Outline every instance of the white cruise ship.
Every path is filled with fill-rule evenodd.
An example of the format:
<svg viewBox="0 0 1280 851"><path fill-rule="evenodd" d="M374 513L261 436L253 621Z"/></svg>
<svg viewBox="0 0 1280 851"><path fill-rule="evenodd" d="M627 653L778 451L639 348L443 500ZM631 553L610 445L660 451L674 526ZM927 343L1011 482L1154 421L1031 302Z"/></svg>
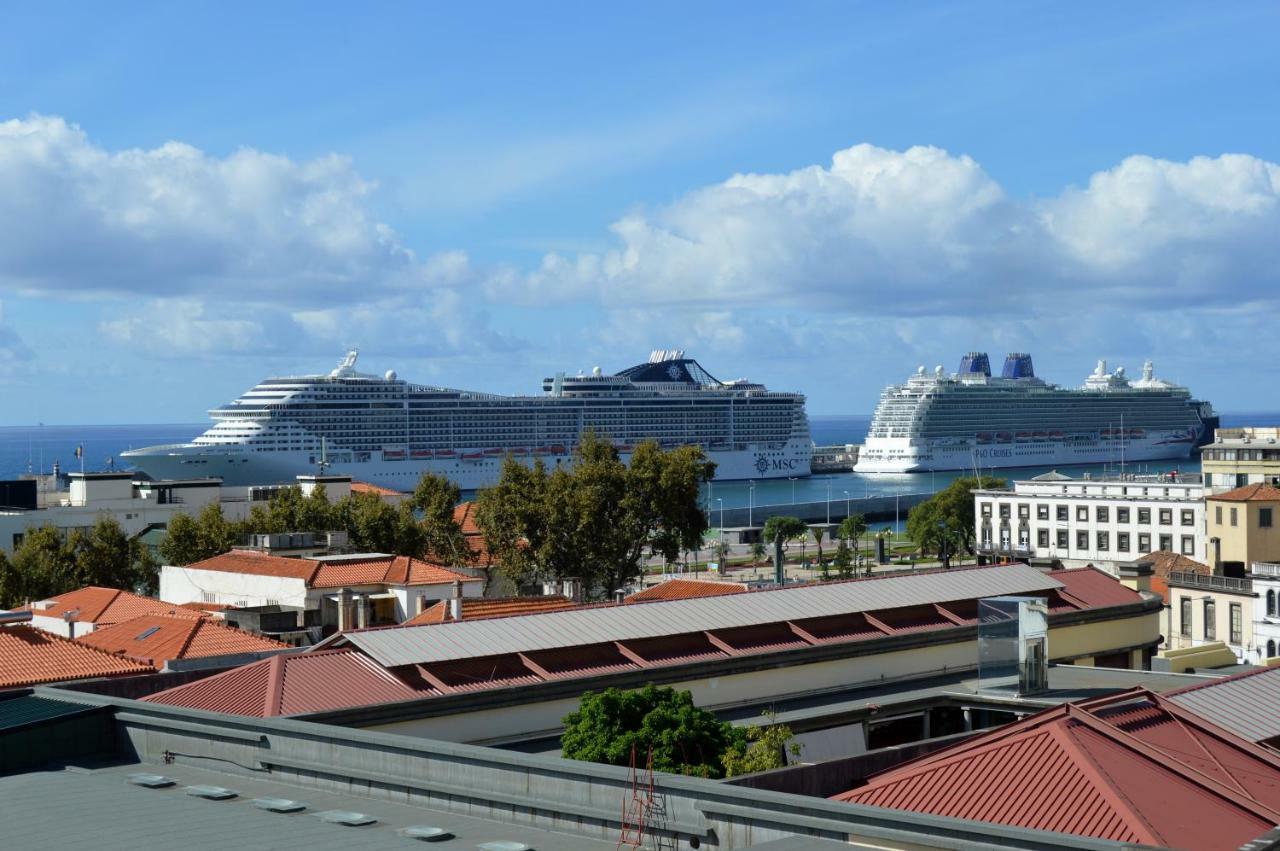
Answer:
<svg viewBox="0 0 1280 851"><path fill-rule="evenodd" d="M390 371L381 376L357 372L354 350L329 374L266 379L231 403L209 411L215 424L191 443L150 447L121 453L125 461L155 479L219 477L229 484L273 484L322 470L396 490L411 490L425 471L447 476L466 491L496 482L505 456L529 462L540 458L549 466L570 462L579 437L588 430L615 443L625 461L637 443L652 438L666 448L695 443L716 463L718 480L808 476L812 447L803 394L768 391L764 386L743 380L721 382L680 351L658 350L644 363L608 376L596 367L590 375L544 378L542 396L506 396L406 383Z"/></svg>
<svg viewBox="0 0 1280 851"><path fill-rule="evenodd" d="M1187 388L1155 378L1151 361L1145 362L1141 379L1129 381L1122 366L1109 373L1103 360L1080 388L1064 388L1036 378L1030 354L1009 354L999 377L992 376L987 354L973 351L963 358L958 372L947 377L940 366L930 375L922 365L905 384L890 386L882 394L855 468L857 472L881 473L1078 464L1136 462L1187 457L1199 441L1213 412L1210 403L1193 400Z"/></svg>

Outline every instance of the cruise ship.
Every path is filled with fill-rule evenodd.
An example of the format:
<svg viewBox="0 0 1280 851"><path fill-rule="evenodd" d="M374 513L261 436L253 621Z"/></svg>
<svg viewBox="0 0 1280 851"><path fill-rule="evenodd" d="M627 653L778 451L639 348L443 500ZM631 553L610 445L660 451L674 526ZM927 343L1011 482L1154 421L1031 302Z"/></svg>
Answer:
<svg viewBox="0 0 1280 851"><path fill-rule="evenodd" d="M1109 373L1103 360L1079 388L1065 388L1036 378L1030 354L1008 354L999 378L992 375L987 354L972 351L962 358L959 371L948 377L939 365L930 375L922 365L906 383L888 387L881 396L854 471L866 473L886 473L1056 465L1139 462L1187 457L1215 418L1210 403L1194 400L1186 388L1155 377L1151 361L1145 362L1141 378L1130 381L1122 366Z"/></svg>
<svg viewBox="0 0 1280 851"><path fill-rule="evenodd" d="M509 396L407 383L391 371L379 376L356 371L358 353L353 351L329 374L268 378L232 402L209 411L214 425L189 444L155 446L121 453L126 462L155 479L218 477L228 484L269 484L293 481L296 476L322 471L401 491L412 489L424 472L444 475L467 491L495 483L505 457L554 465L570 463L579 437L589 430L613 443L625 461L638 443L652 438L665 448L698 444L717 465L717 479L766 479L809 475L812 447L803 394L771 391L747 380L719 381L679 350L656 350L646 362L607 376L597 367L588 374L545 378L540 396Z"/></svg>

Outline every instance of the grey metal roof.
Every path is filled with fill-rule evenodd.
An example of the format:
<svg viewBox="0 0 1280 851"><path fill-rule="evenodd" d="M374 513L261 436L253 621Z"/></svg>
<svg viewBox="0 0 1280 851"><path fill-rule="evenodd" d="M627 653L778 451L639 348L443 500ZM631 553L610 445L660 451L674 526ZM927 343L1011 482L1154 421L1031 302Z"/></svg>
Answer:
<svg viewBox="0 0 1280 851"><path fill-rule="evenodd" d="M381 664L390 667L675 635L701 630L726 629L818 617L1006 595L1040 592L1063 587L1061 583L1030 567L1020 564L875 578L859 581L800 586L718 597L654 602L624 606L589 608L503 618L350 632L344 638Z"/></svg>
<svg viewBox="0 0 1280 851"><path fill-rule="evenodd" d="M1268 668L1258 672L1221 680L1166 695L1170 700L1251 741L1260 742L1280 735L1280 718L1275 709L1280 706L1280 668Z"/></svg>
<svg viewBox="0 0 1280 851"><path fill-rule="evenodd" d="M24 695L0 700L0 730L9 730L66 716L83 714L94 710L77 703L67 702L29 695Z"/></svg>

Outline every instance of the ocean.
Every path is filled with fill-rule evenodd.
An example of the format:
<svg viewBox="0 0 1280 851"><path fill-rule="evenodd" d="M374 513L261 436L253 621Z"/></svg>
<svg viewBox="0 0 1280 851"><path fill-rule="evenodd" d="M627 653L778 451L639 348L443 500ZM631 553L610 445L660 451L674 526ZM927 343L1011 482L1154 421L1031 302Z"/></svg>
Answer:
<svg viewBox="0 0 1280 851"><path fill-rule="evenodd" d="M84 470L95 471L119 467L119 453L133 447L187 442L207 428L208 423L89 426L59 425L0 427L0 479L11 479L30 471L49 470L57 462L63 471L81 470L81 461L75 457L76 446L84 446ZM713 484L711 498L723 501L726 508L805 501L840 500L859 497L937 491L966 472L861 475L856 472L757 482L753 490L747 483L729 482ZM871 419L870 415L810 416L812 437L817 445L863 443ZM1221 415L1223 427L1280 424L1280 413L1240 413ZM1193 458L1128 466L1131 472L1198 471L1198 462ZM1100 474L1110 469L1105 464L1063 468L1069 475ZM1022 478L1046 472L1047 468L1021 468L1015 474ZM996 471L997 476L1009 477L1013 471Z"/></svg>

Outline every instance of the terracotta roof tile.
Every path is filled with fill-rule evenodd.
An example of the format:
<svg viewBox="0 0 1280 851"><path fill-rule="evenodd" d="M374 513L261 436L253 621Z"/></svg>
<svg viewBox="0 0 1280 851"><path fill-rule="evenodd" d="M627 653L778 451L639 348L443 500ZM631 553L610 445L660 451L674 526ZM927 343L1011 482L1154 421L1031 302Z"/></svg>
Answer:
<svg viewBox="0 0 1280 851"><path fill-rule="evenodd" d="M1206 498L1211 500L1232 501L1280 501L1280 489L1265 483L1254 483L1216 494L1209 494Z"/></svg>
<svg viewBox="0 0 1280 851"><path fill-rule="evenodd" d="M27 625L0 627L0 689L80 679L148 673L154 672L154 668L98 650Z"/></svg>
<svg viewBox="0 0 1280 851"><path fill-rule="evenodd" d="M625 599L625 603L636 603L663 600L674 600L742 593L748 590L746 584L719 580L709 580L678 578L671 578L631 595Z"/></svg>
<svg viewBox="0 0 1280 851"><path fill-rule="evenodd" d="M481 531L475 519L474 512L475 503L472 501L467 501L456 506L454 510L454 520L459 526L464 535L480 535Z"/></svg>
<svg viewBox="0 0 1280 851"><path fill-rule="evenodd" d="M255 635L203 618L163 616L142 616L120 623L98 629L77 639L79 643L133 659L160 668L169 660L270 651L284 649L290 645Z"/></svg>
<svg viewBox="0 0 1280 851"><path fill-rule="evenodd" d="M228 552L185 566L190 569L206 570L300 579L308 582L318 567L318 562L296 558L287 558L247 549L235 549Z"/></svg>
<svg viewBox="0 0 1280 851"><path fill-rule="evenodd" d="M834 797L844 801L1133 843L1209 849L1234 849L1280 823L1280 756L1223 730L1158 695L1137 689L1118 695L1056 707L872 777L868 785Z"/></svg>
<svg viewBox="0 0 1280 851"><path fill-rule="evenodd" d="M1150 561L1153 565L1154 576L1167 579L1171 571L1190 572L1206 575L1212 574L1212 569L1208 566L1179 553L1166 550L1157 550L1140 557L1138 561Z"/></svg>
<svg viewBox="0 0 1280 851"><path fill-rule="evenodd" d="M171 614L184 617L199 617L198 613L182 609L175 605L117 589L95 586L88 586L24 606L21 610L28 610L38 617L54 617L62 620L65 612L79 610L72 620L79 623L112 624L142 615L160 615ZM40 603L52 601L53 605L47 608L40 607Z"/></svg>
<svg viewBox="0 0 1280 851"><path fill-rule="evenodd" d="M470 620L533 614L574 608L579 605L564 597L547 595L538 596L499 598L463 598L462 603L462 616L464 620ZM405 626L443 623L452 620L448 617L449 601L439 601L405 622Z"/></svg>
<svg viewBox="0 0 1280 851"><path fill-rule="evenodd" d="M483 581L432 563L403 556L378 555L331 561L302 558L286 558L249 550L235 550L188 566L189 568L301 579L311 588L333 588L352 585L387 584L404 585L445 584L458 579L465 582Z"/></svg>
<svg viewBox="0 0 1280 851"><path fill-rule="evenodd" d="M408 700L429 695L432 691L411 688L362 654L345 650L281 654L204 679L154 694L142 699L149 702L257 717L287 716L358 706Z"/></svg>
<svg viewBox="0 0 1280 851"><path fill-rule="evenodd" d="M399 496L403 494L399 491L386 488L369 483L357 481L352 481L350 487L351 492L356 493L369 493L376 494L380 496Z"/></svg>

